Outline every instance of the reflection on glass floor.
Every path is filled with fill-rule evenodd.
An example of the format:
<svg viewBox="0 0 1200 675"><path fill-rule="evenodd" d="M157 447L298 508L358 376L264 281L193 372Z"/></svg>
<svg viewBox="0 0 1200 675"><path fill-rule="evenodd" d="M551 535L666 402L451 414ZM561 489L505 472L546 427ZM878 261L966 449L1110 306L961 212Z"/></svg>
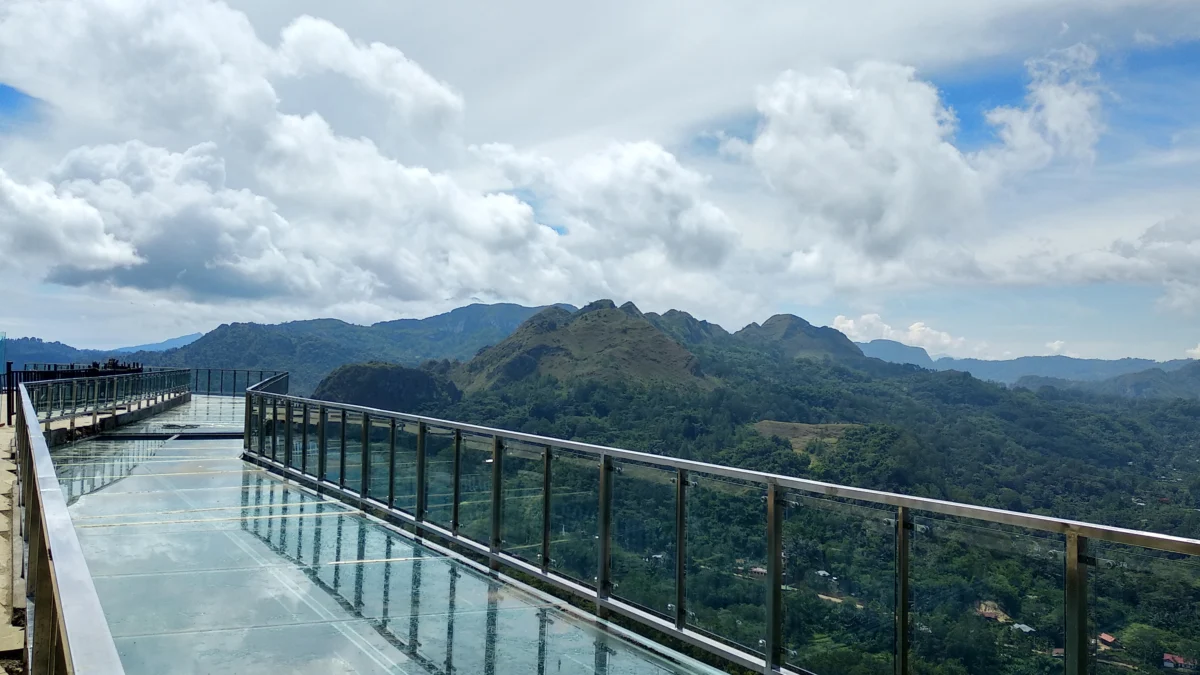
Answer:
<svg viewBox="0 0 1200 675"><path fill-rule="evenodd" d="M716 672L693 663L667 661L571 616L544 599L500 582L418 544L340 504L308 493L238 459L241 440L106 440L102 438L54 450L57 470L69 501L71 514L126 671L132 675L143 673L594 673L619 674ZM210 416L214 406L205 403L196 410ZM187 420L185 405L174 419Z"/></svg>
<svg viewBox="0 0 1200 675"><path fill-rule="evenodd" d="M121 427L118 434L159 434L163 433L178 434L225 432L242 433L243 429L245 398L222 396L194 395L189 403L165 411L152 417Z"/></svg>

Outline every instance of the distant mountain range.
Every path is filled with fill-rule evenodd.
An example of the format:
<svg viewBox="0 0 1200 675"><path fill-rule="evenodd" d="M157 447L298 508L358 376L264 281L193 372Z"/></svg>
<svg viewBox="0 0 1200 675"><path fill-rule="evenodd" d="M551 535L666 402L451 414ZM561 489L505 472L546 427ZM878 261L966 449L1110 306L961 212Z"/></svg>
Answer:
<svg viewBox="0 0 1200 675"><path fill-rule="evenodd" d="M1169 374L1193 362L1189 360L1160 362L1144 359L1099 360L1054 356L1037 356L998 361L930 357L926 350L886 339L855 344L834 328L815 326L794 315L777 315L732 333L717 325L678 310L643 314L629 302L619 308L608 300L595 302L577 313L573 306L561 305L517 336L519 326L548 307L529 307L513 304L474 304L424 319L404 319L363 326L328 318L269 325L250 323L225 324L202 336L190 335L159 343L108 351L76 349L65 344L29 338L9 339L6 356L18 369L28 362L93 362L113 357L155 365L290 370L293 392L307 394L333 369L350 363L385 362L414 366L431 359L470 362L484 347L497 346L511 336L519 340L506 346L511 354L495 352L454 377L466 390L484 387L529 368L531 372L562 377L580 374L620 373L634 380L701 381L714 374L701 372L674 346L727 345L743 349L767 349L789 358L811 357L851 362L867 357L931 369L965 371L980 379L1014 385L1028 377L1080 382L1096 382L1156 369ZM621 320L621 344L601 344L585 327L599 317ZM652 367L626 368L633 354L658 356L662 362ZM1113 384L1113 392L1174 392L1177 386L1123 387ZM546 322L565 330L545 332ZM1060 388L1085 389L1054 382Z"/></svg>
<svg viewBox="0 0 1200 675"><path fill-rule="evenodd" d="M114 349L112 351L120 353L130 353L142 351L149 352L157 352L185 346L194 342L202 337L204 333L195 333L170 339L161 342Z"/></svg>
<svg viewBox="0 0 1200 675"><path fill-rule="evenodd" d="M1079 381L1048 377L1028 376L1019 379L1015 385L1035 390L1045 387L1086 392L1099 395L1133 398L1200 398L1200 362L1192 361L1171 371L1160 367L1122 375L1098 381Z"/></svg>
<svg viewBox="0 0 1200 675"><path fill-rule="evenodd" d="M908 363L935 370L955 370L970 373L977 378L1012 385L1028 377L1087 382L1093 382L1154 369L1169 372L1181 369L1195 361L1188 359L1159 362L1147 359L1125 358L1116 360L1082 359L1064 356L1029 356L1006 360L958 359L950 357L932 359L923 348L905 345L895 341L878 339L865 343L856 343L865 355L894 363Z"/></svg>

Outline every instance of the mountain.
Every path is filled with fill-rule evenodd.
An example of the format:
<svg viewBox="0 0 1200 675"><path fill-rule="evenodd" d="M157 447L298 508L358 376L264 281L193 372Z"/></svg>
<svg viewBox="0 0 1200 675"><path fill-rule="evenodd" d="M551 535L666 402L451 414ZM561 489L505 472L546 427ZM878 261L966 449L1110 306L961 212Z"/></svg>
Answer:
<svg viewBox="0 0 1200 675"><path fill-rule="evenodd" d="M1023 377L1016 382L1016 386L1037 390L1044 387L1082 391L1099 395L1140 399L1173 398L1200 399L1200 362L1192 361L1175 370L1168 371L1161 368L1152 368L1095 382L1079 381L1031 376Z"/></svg>
<svg viewBox="0 0 1200 675"><path fill-rule="evenodd" d="M906 345L897 341L882 339L876 339L866 343L856 343L865 356L876 358L893 363L906 364L913 364L925 368L934 369L935 365L933 360L923 348Z"/></svg>
<svg viewBox="0 0 1200 675"><path fill-rule="evenodd" d="M134 346L118 348L110 351L121 353L130 353L142 351L149 352L158 352L185 346L194 342L202 337L204 333L195 333L170 339L161 342Z"/></svg>
<svg viewBox="0 0 1200 675"><path fill-rule="evenodd" d="M386 409L419 413L430 409L439 410L461 399L461 392L442 374L423 369L410 368L394 364L373 362L339 367L323 379L313 392L313 397L318 399Z"/></svg>
<svg viewBox="0 0 1200 675"><path fill-rule="evenodd" d="M727 340L732 335L719 325L703 320L698 320L688 313L672 309L661 315L654 313L646 313L644 317L660 330L668 335L684 346L689 346L708 343L717 340Z"/></svg>
<svg viewBox="0 0 1200 675"><path fill-rule="evenodd" d="M320 319L269 325L250 323L223 324L189 345L157 354L144 352L136 354L143 362L158 365L286 370L290 372L290 386L293 393L306 394L312 391L323 377L339 366L360 362L383 361L411 365L438 359L469 359L484 347L501 341L526 319L546 308L504 304L490 305L474 304L424 319L405 319L364 326L333 319Z"/></svg>
<svg viewBox="0 0 1200 675"><path fill-rule="evenodd" d="M956 370L970 373L980 379L1009 384L1013 384L1026 375L1081 381L1097 381L1158 367L1167 372L1180 369L1192 361L1188 359L1159 362L1146 359L1125 358L1117 360L1083 359L1064 356L1029 356L1009 360L995 361L976 359L958 359L946 357L936 360L933 367L938 370Z"/></svg>
<svg viewBox="0 0 1200 675"><path fill-rule="evenodd" d="M761 325L753 322L733 335L748 345L776 351L787 359L806 358L862 359L864 353L841 332L829 327L817 327L794 315L780 314L771 317Z"/></svg>
<svg viewBox="0 0 1200 675"><path fill-rule="evenodd" d="M8 339L4 342L3 359L14 363L13 368L17 370L23 369L26 363L90 363L96 361L103 361L116 354L98 350L81 350L59 342L46 342L37 338L22 338ZM128 356L121 353L120 357L124 359ZM4 367L0 362L0 370Z"/></svg>
<svg viewBox="0 0 1200 675"><path fill-rule="evenodd" d="M518 381L531 376L554 377L561 381L588 379L667 385L703 385L705 381L694 355L659 329L630 302L618 307L610 300L598 300L573 313L557 306L544 310L524 323L509 337L498 344L483 351L455 372L454 379L463 390L471 392Z"/></svg>

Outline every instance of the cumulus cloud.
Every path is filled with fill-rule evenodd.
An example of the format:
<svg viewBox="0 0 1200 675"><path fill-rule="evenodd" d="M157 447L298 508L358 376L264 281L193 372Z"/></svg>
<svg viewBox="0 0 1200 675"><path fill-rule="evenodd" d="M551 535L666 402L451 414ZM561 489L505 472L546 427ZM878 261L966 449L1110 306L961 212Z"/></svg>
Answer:
<svg viewBox="0 0 1200 675"><path fill-rule="evenodd" d="M556 301L628 296L657 307L685 306L727 322L760 317L783 298L827 299L829 292L989 280L971 248L1003 181L1064 161L1089 163L1100 133L1101 85L1092 73L1097 54L1082 45L1029 61L1030 84L1025 105L991 111L999 142L973 154L956 148L957 118L933 86L910 67L876 61L845 70L808 68L785 72L757 93L761 127L745 142L724 134L724 149L743 159L738 180L765 178L772 205L766 216L729 204L711 176L657 142L617 138L571 153L485 142L469 148L458 142L468 103L452 82L412 59L418 48L359 40L333 22L309 16L284 17L269 31L257 30L246 15L214 0L125 3L112 0L11 0L0 5L0 79L48 103L44 166L0 156L0 244L47 268L54 283L168 296L178 303L246 303L308 315L334 310L359 319L472 300ZM1130 275L1180 252L1179 235L1164 232L1103 252ZM894 330L875 317L887 337L939 350L968 349L963 341L920 323ZM1162 282L1184 303L1199 286L1184 258ZM413 143L446 142L431 162L390 141L393 132ZM371 110L384 122L359 134L341 112ZM322 98L332 81L339 96Z"/></svg>
<svg viewBox="0 0 1200 675"><path fill-rule="evenodd" d="M720 265L737 244L738 234L725 212L703 196L708 178L681 165L676 157L654 142L616 143L601 152L589 154L562 166L548 158L520 152L511 146L492 144L477 148L478 153L501 169L514 187L534 192L541 210L564 231L566 245L602 260L626 257L653 246L673 263L684 268L712 268Z"/></svg>
<svg viewBox="0 0 1200 675"><path fill-rule="evenodd" d="M1002 144L979 152L975 162L985 170L999 174L1025 172L1044 167L1058 157L1089 163L1094 160L1095 147L1104 128L1101 118L1101 88L1094 68L1098 55L1094 49L1084 44L1078 44L1066 49L1053 51L1044 57L1029 60L1026 64L1031 78L1024 107L1000 107L987 112L987 121L995 127Z"/></svg>
<svg viewBox="0 0 1200 675"><path fill-rule="evenodd" d="M1024 257L1012 269L1013 276L1042 281L1052 280L1073 283L1116 282L1160 285L1163 291L1158 303L1163 310L1181 314L1190 314L1200 308L1200 218L1190 212L1158 221L1147 228L1135 238L1123 238L1095 248L1088 248L1066 255L1059 254L1052 250L1039 250Z"/></svg>
<svg viewBox="0 0 1200 675"><path fill-rule="evenodd" d="M42 267L70 257L80 270L107 269L143 262L130 242L122 241L106 230L101 213L86 200L61 192L48 182L42 181L25 184L14 181L0 168L0 250L4 251L7 264L15 264L35 273Z"/></svg>
<svg viewBox="0 0 1200 675"><path fill-rule="evenodd" d="M863 315L856 320L842 315L835 317L833 327L845 334L854 341L867 341L875 339L888 339L923 348L936 353L960 351L966 344L966 340L943 331L939 331L922 322L914 322L905 329L897 329L885 323L880 315L872 313Z"/></svg>
<svg viewBox="0 0 1200 675"><path fill-rule="evenodd" d="M1057 159L1091 161L1100 132L1098 80L1092 69L1097 55L1089 46L1078 45L1026 62L1031 79L1024 107L999 107L987 113L987 121L996 128L999 143L966 155L953 144L958 121L933 85L920 79L913 68L888 63L867 63L849 71L785 72L771 85L760 90L757 103L762 122L758 135L749 143L734 139L725 143L726 152L750 158L774 189L793 205L799 223L849 241L874 259L899 258L919 245L961 242L980 231L988 198L1002 178L1039 169Z"/></svg>
<svg viewBox="0 0 1200 675"><path fill-rule="evenodd" d="M1200 343L1195 348L1186 350L1185 355L1190 358L1196 359L1200 359Z"/></svg>

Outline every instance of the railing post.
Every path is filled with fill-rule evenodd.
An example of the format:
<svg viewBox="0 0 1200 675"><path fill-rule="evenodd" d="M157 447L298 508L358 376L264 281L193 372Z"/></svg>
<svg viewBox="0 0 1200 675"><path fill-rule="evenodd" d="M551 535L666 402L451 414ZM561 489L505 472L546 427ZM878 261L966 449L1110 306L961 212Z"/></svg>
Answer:
<svg viewBox="0 0 1200 675"><path fill-rule="evenodd" d="M207 370L206 394L211 394L211 388L212 372L211 368Z"/></svg>
<svg viewBox="0 0 1200 675"><path fill-rule="evenodd" d="M74 438L74 433L76 422L76 418L78 395L78 381L72 381L72 405L71 416L69 426L72 439Z"/></svg>
<svg viewBox="0 0 1200 675"><path fill-rule="evenodd" d="M223 368L220 372L221 376L220 377L220 394L224 396L224 391L225 371Z"/></svg>
<svg viewBox="0 0 1200 675"><path fill-rule="evenodd" d="M360 471L360 496L366 498L369 492L371 463L370 450L370 427L371 421L369 415L365 414L362 415L361 444Z"/></svg>
<svg viewBox="0 0 1200 675"><path fill-rule="evenodd" d="M394 508L395 492L395 469L397 430L396 418L390 418L389 433L388 478L387 503L389 508Z"/></svg>
<svg viewBox="0 0 1200 675"><path fill-rule="evenodd" d="M284 413L286 420L284 427L284 440L285 446L283 454L283 463L285 467L292 467L292 444L293 438L292 421L293 417L292 412L292 401L288 400L284 402ZM279 421L276 421L277 426Z"/></svg>
<svg viewBox="0 0 1200 675"><path fill-rule="evenodd" d="M550 445L544 446L543 469L542 535L541 546L541 569L543 574L548 574L550 566L551 521L552 493L552 467L553 451Z"/></svg>
<svg viewBox="0 0 1200 675"><path fill-rule="evenodd" d="M310 435L309 431L310 425L310 413L308 403L301 403L301 409L303 420L303 427L301 451L300 468L302 474L308 474L308 450L310 446Z"/></svg>
<svg viewBox="0 0 1200 675"><path fill-rule="evenodd" d="M1066 618L1065 675L1086 675L1088 671L1087 592L1087 538L1070 531L1066 536L1065 605Z"/></svg>
<svg viewBox="0 0 1200 675"><path fill-rule="evenodd" d="M895 538L896 551L895 562L895 578L894 655L894 675L907 675L908 671L910 593L909 586L910 534L914 528L908 507L901 506L897 508Z"/></svg>
<svg viewBox="0 0 1200 675"><path fill-rule="evenodd" d="M783 519L782 496L776 482L768 482L766 504L767 526L766 530L767 540L767 586L766 611L767 617L765 643L765 672L776 672L780 669L782 652L782 557Z"/></svg>
<svg viewBox="0 0 1200 675"><path fill-rule="evenodd" d="M414 509L414 517L419 522L425 520L427 499L426 490L426 460L427 428L425 422L419 422L417 431L416 448L416 501Z"/></svg>
<svg viewBox="0 0 1200 675"><path fill-rule="evenodd" d="M325 480L327 468L326 451L327 451L326 432L326 423L327 411L324 405L318 407L318 458L317 477L319 481Z"/></svg>
<svg viewBox="0 0 1200 675"><path fill-rule="evenodd" d="M345 409L339 410L339 429L340 435L339 458L339 474L338 485L342 488L346 488L346 452L347 448L346 443L347 413Z"/></svg>
<svg viewBox="0 0 1200 675"><path fill-rule="evenodd" d="M462 435L460 430L455 428L453 440L452 474L452 497L451 530L456 537L459 533L459 517L460 511L459 507L460 497L460 477L461 469L460 464Z"/></svg>
<svg viewBox="0 0 1200 675"><path fill-rule="evenodd" d="M272 405L271 424L271 437L272 441L271 448L271 459L278 462L279 452L278 444L279 428L278 399L273 397L271 400Z"/></svg>
<svg viewBox="0 0 1200 675"><path fill-rule="evenodd" d="M98 417L100 381L96 380L93 387L92 418L92 426L94 427L97 423Z"/></svg>
<svg viewBox="0 0 1200 675"><path fill-rule="evenodd" d="M677 486L676 503L676 569L675 625L677 629L683 629L686 623L686 571L687 549L686 518L686 495L688 480L688 470L678 469L676 479Z"/></svg>
<svg viewBox="0 0 1200 675"><path fill-rule="evenodd" d="M502 474L503 451L504 445L501 436L493 436L492 459L491 521L490 550L492 554L498 554L502 546L503 506L502 491L503 487ZM489 567L493 570L500 570L500 563L493 558L489 560Z"/></svg>
<svg viewBox="0 0 1200 675"><path fill-rule="evenodd" d="M606 454L601 457L600 468L598 518L598 534L599 538L597 580L596 586L598 603L597 614L602 620L608 617L609 611L601 605L601 601L607 600L611 593L611 528L613 465L611 456Z"/></svg>
<svg viewBox="0 0 1200 675"><path fill-rule="evenodd" d="M266 407L266 397L262 394L256 394L258 402L258 414L257 419L259 428L258 433L257 451L259 456L264 456L265 451Z"/></svg>
<svg viewBox="0 0 1200 675"><path fill-rule="evenodd" d="M245 393L244 418L244 439L243 446L244 450L250 450L252 416L252 393Z"/></svg>

